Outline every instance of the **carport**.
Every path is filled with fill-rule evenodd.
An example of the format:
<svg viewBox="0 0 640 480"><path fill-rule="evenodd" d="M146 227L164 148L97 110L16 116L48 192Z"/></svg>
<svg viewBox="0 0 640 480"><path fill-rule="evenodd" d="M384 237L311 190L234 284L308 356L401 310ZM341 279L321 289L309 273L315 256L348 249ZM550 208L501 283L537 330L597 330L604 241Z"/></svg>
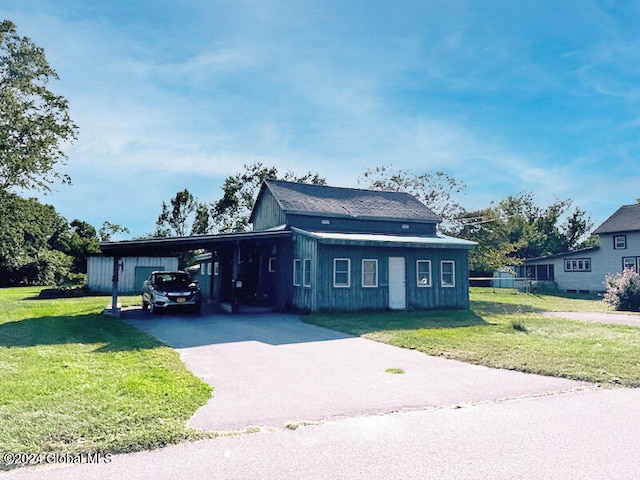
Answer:
<svg viewBox="0 0 640 480"><path fill-rule="evenodd" d="M102 253L113 258L112 289L112 315L119 317L121 313L118 304L118 286L122 257L176 255L189 251L202 250L211 253L212 259L218 263L216 274L211 276L208 292L203 292L210 301L230 304L233 312L237 312L241 304L259 301L261 305L276 308L286 307L290 294L285 286L291 283L287 281L290 269L286 268L292 255L291 238L292 232L284 230L267 231L181 237L173 237L99 243Z"/></svg>

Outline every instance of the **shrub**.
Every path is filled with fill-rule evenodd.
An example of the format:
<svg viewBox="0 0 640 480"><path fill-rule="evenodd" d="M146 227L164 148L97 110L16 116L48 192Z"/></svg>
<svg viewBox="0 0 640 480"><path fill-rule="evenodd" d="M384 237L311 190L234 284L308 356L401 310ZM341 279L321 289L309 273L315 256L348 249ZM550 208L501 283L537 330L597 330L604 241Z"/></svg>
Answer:
<svg viewBox="0 0 640 480"><path fill-rule="evenodd" d="M617 310L626 311L640 311L640 275L633 270L629 269L625 269L622 273L606 276L605 281L606 291L603 297L603 301L607 303Z"/></svg>

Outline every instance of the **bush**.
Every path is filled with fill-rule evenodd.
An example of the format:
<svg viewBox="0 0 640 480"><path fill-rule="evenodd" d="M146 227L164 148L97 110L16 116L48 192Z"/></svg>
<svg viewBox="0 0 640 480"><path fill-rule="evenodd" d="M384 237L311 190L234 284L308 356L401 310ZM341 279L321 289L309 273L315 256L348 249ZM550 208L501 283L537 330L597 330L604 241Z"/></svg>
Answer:
<svg viewBox="0 0 640 480"><path fill-rule="evenodd" d="M603 297L603 301L614 307L615 310L640 312L640 275L633 270L629 269L625 269L622 273L613 275L606 276L605 281L606 291Z"/></svg>

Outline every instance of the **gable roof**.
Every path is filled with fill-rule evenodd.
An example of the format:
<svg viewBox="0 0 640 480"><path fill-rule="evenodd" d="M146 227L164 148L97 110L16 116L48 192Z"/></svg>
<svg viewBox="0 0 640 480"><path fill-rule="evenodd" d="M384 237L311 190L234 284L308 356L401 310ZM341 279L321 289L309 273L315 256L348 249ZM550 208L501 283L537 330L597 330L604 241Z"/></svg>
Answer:
<svg viewBox="0 0 640 480"><path fill-rule="evenodd" d="M267 179L263 183L255 205L258 205L265 189L269 190L282 210L288 213L303 214L307 215L392 220L403 220L432 223L441 222L440 217L410 194L402 192L379 191L306 184ZM250 220L253 221L253 211Z"/></svg>
<svg viewBox="0 0 640 480"><path fill-rule="evenodd" d="M631 205L626 205L621 207L593 232L597 234L615 233L629 231L640 231L640 204L635 204Z"/></svg>

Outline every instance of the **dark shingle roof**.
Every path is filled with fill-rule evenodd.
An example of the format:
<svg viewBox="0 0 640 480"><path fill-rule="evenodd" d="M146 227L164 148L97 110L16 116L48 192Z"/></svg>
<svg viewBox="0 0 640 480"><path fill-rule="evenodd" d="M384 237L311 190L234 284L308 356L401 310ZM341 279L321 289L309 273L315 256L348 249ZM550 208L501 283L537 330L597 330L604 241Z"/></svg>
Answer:
<svg viewBox="0 0 640 480"><path fill-rule="evenodd" d="M626 205L621 207L593 232L597 234L615 233L629 231L640 231L640 204L635 204L631 205Z"/></svg>
<svg viewBox="0 0 640 480"><path fill-rule="evenodd" d="M281 208L288 213L300 213L304 214L394 220L409 220L423 222L441 222L440 217L410 194L402 192L388 192L295 183L269 179L264 182L263 189L268 188L275 198Z"/></svg>

